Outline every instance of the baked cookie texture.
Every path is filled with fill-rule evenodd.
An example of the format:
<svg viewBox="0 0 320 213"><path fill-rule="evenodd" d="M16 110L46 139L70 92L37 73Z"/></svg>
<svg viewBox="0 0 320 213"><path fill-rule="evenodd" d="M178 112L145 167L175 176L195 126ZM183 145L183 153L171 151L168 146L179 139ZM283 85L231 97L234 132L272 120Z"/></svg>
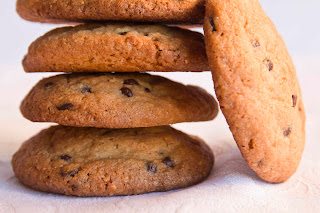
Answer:
<svg viewBox="0 0 320 213"><path fill-rule="evenodd" d="M170 27L162 25L144 25L113 23L104 24L94 23L68 27L59 28L51 31L39 38L30 45L29 50L23 61L23 66L26 72L128 72L151 71L202 71L209 70L209 66L207 60L203 34L176 27Z"/></svg>
<svg viewBox="0 0 320 213"><path fill-rule="evenodd" d="M16 7L18 13L22 18L30 21L43 22L47 22L82 21L122 21L145 22L177 23L190 24L199 24L203 22L204 14L204 0L185 0L181 1L163 0L107 0L85 0L81 1L63 0L18 0Z"/></svg>
<svg viewBox="0 0 320 213"><path fill-rule="evenodd" d="M257 0L206 0L206 14L204 25L206 45L209 64L212 71L216 94L220 103L220 107L227 121L240 150L250 167L265 181L278 183L287 180L297 169L303 152L305 141L305 113L299 84L294 66L285 44L272 22L265 13Z"/></svg>
<svg viewBox="0 0 320 213"><path fill-rule="evenodd" d="M211 120L216 117L218 111L218 107L217 103L213 97L201 88L193 86L186 86L162 77L141 73L87 73L85 74L64 74L46 78L37 83L25 98L22 103L20 108L24 117L32 121L39 122L53 122L67 126L88 127L120 128L143 127L158 126L182 122L201 121Z"/></svg>
<svg viewBox="0 0 320 213"><path fill-rule="evenodd" d="M157 191L166 191L184 187L198 183L208 176L213 166L214 158L210 148L203 142L168 126L146 128L114 129L82 128L59 126L53 126L44 130L24 143L14 155L12 161L12 165L15 175L23 184L37 190L68 195L81 196L102 196L139 194Z"/></svg>
<svg viewBox="0 0 320 213"><path fill-rule="evenodd" d="M80 1L64 0L17 0L16 9L19 15L23 18L30 21L40 22L75 21L108 21L112 20L123 21L146 22L176 23L193 24L198 24L203 22L204 14L204 0L185 0L181 1L177 0L124 0L84 0Z"/></svg>

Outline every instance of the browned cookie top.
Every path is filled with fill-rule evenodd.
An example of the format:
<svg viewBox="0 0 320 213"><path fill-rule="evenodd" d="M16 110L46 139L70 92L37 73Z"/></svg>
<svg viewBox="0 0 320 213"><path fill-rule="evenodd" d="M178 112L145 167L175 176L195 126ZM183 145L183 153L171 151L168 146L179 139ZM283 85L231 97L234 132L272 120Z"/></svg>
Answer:
<svg viewBox="0 0 320 213"><path fill-rule="evenodd" d="M65 0L17 0L17 13L23 18L30 21L43 22L85 21L91 20L96 21L106 21L113 20L139 22L150 22L173 23L198 24L203 22L204 14L204 0L129 0L83 0L79 1Z"/></svg>
<svg viewBox="0 0 320 213"><path fill-rule="evenodd" d="M150 22L173 23L198 24L203 22L204 12L204 0L132 0L84 0L80 1L64 0L17 0L17 11L21 17L29 21L46 22L82 21L109 21L111 20L139 22Z"/></svg>
<svg viewBox="0 0 320 213"><path fill-rule="evenodd" d="M138 194L156 191L165 191L188 186L199 182L209 175L212 168L214 159L210 148L200 140L189 136L168 126L144 128L115 129L82 128L57 126L47 129L25 142L13 157L12 164L16 177L26 185L37 190L69 195L82 196L102 196Z"/></svg>
<svg viewBox="0 0 320 213"><path fill-rule="evenodd" d="M26 72L123 72L156 71L200 71L209 70L204 43L204 38L202 34L185 29L181 29L177 27L170 27L162 25L143 25L112 23L106 24L86 24L73 27L66 27L55 29L34 41L29 48L29 50L23 61L23 65Z"/></svg>
<svg viewBox="0 0 320 213"><path fill-rule="evenodd" d="M299 84L294 66L285 44L272 22L265 13L257 0L207 0L206 15L204 26L207 52L210 67L213 71L213 77L217 97L220 103L220 107L227 120L234 137L243 156L254 171L263 179L269 182L281 182L287 180L297 169L303 152L305 140L305 113Z"/></svg>
<svg viewBox="0 0 320 213"><path fill-rule="evenodd" d="M86 74L67 74L59 75L43 79L30 91L21 104L21 112L28 120L39 122L53 122L69 126L94 127L117 128L143 127L165 125L181 122L202 121L212 120L218 114L218 107L216 102L213 97L201 88L193 86L187 86L167 79L163 77L140 73L88 73Z"/></svg>

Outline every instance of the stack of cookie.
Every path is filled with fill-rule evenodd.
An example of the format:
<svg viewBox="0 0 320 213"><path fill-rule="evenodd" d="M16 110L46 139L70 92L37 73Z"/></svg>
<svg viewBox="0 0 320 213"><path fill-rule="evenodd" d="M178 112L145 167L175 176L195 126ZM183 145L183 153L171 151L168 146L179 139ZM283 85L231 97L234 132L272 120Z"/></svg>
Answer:
<svg viewBox="0 0 320 213"><path fill-rule="evenodd" d="M69 72L67 73L43 79L31 90L21 104L21 111L24 117L35 122L52 122L60 124L44 130L23 144L19 151L13 157L12 164L16 177L27 186L38 190L69 195L84 196L101 196L139 194L156 191L165 191L188 186L199 182L209 175L213 165L213 155L209 147L199 139L176 130L168 125L181 122L205 121L214 119L218 111L218 106L214 98L201 88L193 86L186 86L162 77L143 73L147 71L203 71L208 69L203 35L189 30L161 25L134 24L133 21L197 23L202 21L204 9L202 1L137 1L53 1L17 0L17 12L27 20L43 22L81 21L88 20L101 21L112 20L131 21L131 23L93 23L56 29L44 35L32 43L23 61L25 72Z"/></svg>
<svg viewBox="0 0 320 213"><path fill-rule="evenodd" d="M13 158L13 168L17 177L25 184L39 190L80 196L137 194L155 191L162 191L182 187L199 182L208 175L213 163L213 156L208 147L198 139L180 132L166 125L180 122L203 121L213 119L218 112L214 98L198 87L183 85L158 76L139 73L149 71L202 71L211 68L217 97L235 140L248 165L265 181L276 183L285 181L294 174L300 162L305 142L305 115L301 92L293 63L283 40L257 0L186 0L182 1L160 0L85 0L81 1L55 0L17 0L17 12L25 19L38 22L127 21L132 23L87 24L53 30L37 40L31 45L23 63L26 72L70 72L75 73L56 76L42 80L35 86L22 103L21 110L25 117L35 122L55 122L63 126L55 126L43 131L25 143ZM203 35L183 29L161 25L132 24L134 22L199 24L204 23L205 45Z"/></svg>

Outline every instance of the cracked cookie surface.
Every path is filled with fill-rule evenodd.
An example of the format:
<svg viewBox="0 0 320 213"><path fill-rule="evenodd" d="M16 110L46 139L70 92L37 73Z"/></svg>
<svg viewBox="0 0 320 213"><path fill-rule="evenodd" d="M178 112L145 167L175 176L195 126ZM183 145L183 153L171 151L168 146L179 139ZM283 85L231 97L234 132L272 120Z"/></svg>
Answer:
<svg viewBox="0 0 320 213"><path fill-rule="evenodd" d="M12 161L13 170L17 178L26 185L37 190L68 195L81 196L103 196L139 194L157 191L166 191L184 187L198 183L208 176L212 168L214 160L212 152L208 146L200 140L167 126L144 128L117 129L82 128L59 126L54 126L44 130L24 143L14 155Z"/></svg>
<svg viewBox="0 0 320 213"><path fill-rule="evenodd" d="M142 22L180 23L187 24L199 24L203 22L204 14L204 0L129 0L84 0L80 1L62 0L17 0L16 9L19 15L26 20L40 22L59 22L61 23L71 21L119 21Z"/></svg>
<svg viewBox="0 0 320 213"><path fill-rule="evenodd" d="M204 23L205 37L208 58L212 73L217 97L222 111L227 121L239 148L248 165L257 173L260 178L269 182L282 182L288 179L297 169L303 152L305 141L305 115L299 83L296 75L296 71L285 44L272 22L265 13L257 0L206 0L206 15Z"/></svg>
<svg viewBox="0 0 320 213"><path fill-rule="evenodd" d="M23 61L23 66L26 72L128 72L151 71L202 71L209 70L206 54L203 34L176 27L170 27L162 25L142 25L113 23L103 24L86 24L73 27L66 27L55 29L34 41L30 46L28 52Z"/></svg>
<svg viewBox="0 0 320 213"><path fill-rule="evenodd" d="M158 126L172 124L181 122L204 121L211 120L216 117L218 111L218 107L217 103L213 97L201 88L194 86L186 86L162 77L141 73L83 73L81 74L64 74L46 78L37 83L25 98L21 104L20 108L24 117L32 121L39 122L54 122L62 125L84 127L124 128Z"/></svg>

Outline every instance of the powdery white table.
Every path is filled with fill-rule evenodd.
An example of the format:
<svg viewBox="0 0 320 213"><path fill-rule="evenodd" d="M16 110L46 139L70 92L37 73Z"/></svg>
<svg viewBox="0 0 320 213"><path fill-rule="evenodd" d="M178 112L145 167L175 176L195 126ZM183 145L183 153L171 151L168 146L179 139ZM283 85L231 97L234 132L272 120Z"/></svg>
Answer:
<svg viewBox="0 0 320 213"><path fill-rule="evenodd" d="M279 184L269 184L261 181L247 165L236 146L225 120L221 113L215 121L196 123L177 124L173 126L190 134L197 135L205 140L214 151L216 162L212 173L204 182L188 188L161 193L155 193L133 196L123 196L104 198L77 198L38 192L25 187L14 177L10 163L12 154L18 149L22 142L51 124L32 123L26 120L20 115L18 107L20 102L24 96L35 83L44 76L48 76L53 74L25 74L20 65L12 66L0 65L0 89L1 93L0 110L0 212L30 212L35 213L40 212L137 212L263 212L320 212L320 146L319 139L320 117L320 56L302 56L294 58L303 93L307 116L307 141L302 161L297 173L285 183ZM188 84L192 84L201 86L213 94L213 88L210 71L202 73L173 73L161 74L173 79Z"/></svg>

